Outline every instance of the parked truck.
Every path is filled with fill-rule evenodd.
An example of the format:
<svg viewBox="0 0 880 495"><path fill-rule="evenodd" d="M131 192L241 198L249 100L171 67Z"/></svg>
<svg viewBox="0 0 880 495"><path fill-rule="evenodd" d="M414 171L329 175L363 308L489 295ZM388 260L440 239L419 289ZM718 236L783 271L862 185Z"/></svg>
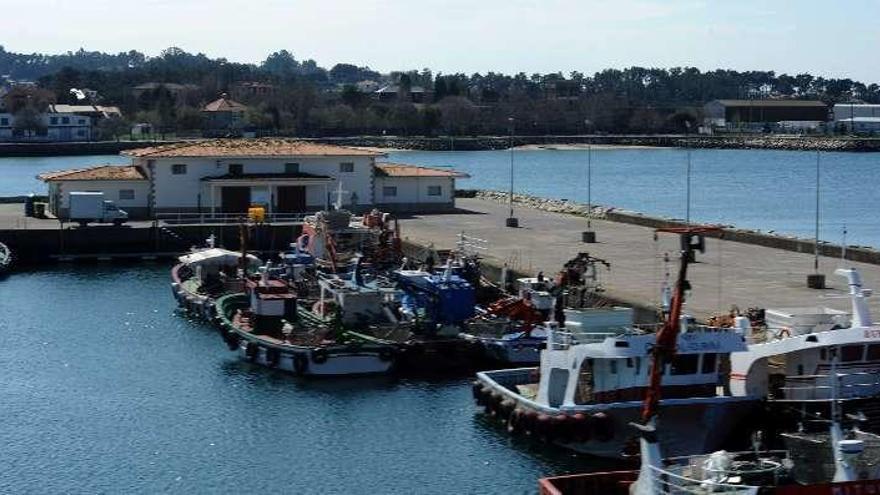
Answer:
<svg viewBox="0 0 880 495"><path fill-rule="evenodd" d="M104 200L104 192L69 192L69 211L68 220L77 222L84 228L89 222L108 223L112 222L113 224L118 226L128 220L128 213L118 208L114 202L109 200Z"/></svg>

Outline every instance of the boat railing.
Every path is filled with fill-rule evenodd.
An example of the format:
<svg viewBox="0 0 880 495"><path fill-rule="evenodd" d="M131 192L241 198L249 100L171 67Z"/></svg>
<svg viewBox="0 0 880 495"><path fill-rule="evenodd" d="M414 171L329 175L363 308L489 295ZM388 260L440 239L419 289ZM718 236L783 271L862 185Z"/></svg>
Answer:
<svg viewBox="0 0 880 495"><path fill-rule="evenodd" d="M166 224L186 225L191 224L237 224L248 219L247 213L233 213L205 212L201 213L185 212L167 212L165 213L157 213L155 216L155 222ZM262 223L288 223L299 224L303 223L307 215L304 213L265 213Z"/></svg>
<svg viewBox="0 0 880 495"><path fill-rule="evenodd" d="M795 375L785 377L785 384L774 391L778 400L830 400L832 393L832 387L829 381L830 375L816 374L814 375ZM852 373L838 373L839 380L838 393L840 397L845 398L866 397L880 392L880 372L854 372Z"/></svg>
<svg viewBox="0 0 880 495"><path fill-rule="evenodd" d="M726 333L735 331L735 328L713 326L698 324L688 324L686 328L682 328L682 333L693 333L697 332L710 333ZM633 324L631 329L637 331L633 333L645 334L652 333L657 333L665 323L640 324Z"/></svg>
<svg viewBox="0 0 880 495"><path fill-rule="evenodd" d="M783 463L771 459L780 459L787 456L787 452L783 450L776 451L742 452L728 454L728 459L740 463L736 469L720 469L713 466L712 455L685 456L666 459L667 465L663 467L651 467L652 480L660 493L669 494L691 494L722 493L753 494L758 492L758 487L744 484L729 483L732 478L752 477L764 475L775 476L783 473ZM740 462L748 459L747 468Z"/></svg>

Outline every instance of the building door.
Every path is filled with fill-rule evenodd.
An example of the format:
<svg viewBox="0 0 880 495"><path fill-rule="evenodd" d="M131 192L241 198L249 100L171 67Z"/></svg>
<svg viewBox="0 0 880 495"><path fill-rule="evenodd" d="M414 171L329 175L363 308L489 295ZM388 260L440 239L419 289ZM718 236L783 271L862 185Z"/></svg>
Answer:
<svg viewBox="0 0 880 495"><path fill-rule="evenodd" d="M222 203L222 211L225 213L247 213L250 203L250 187L221 187Z"/></svg>
<svg viewBox="0 0 880 495"><path fill-rule="evenodd" d="M277 205L276 212L281 213L300 213L306 211L306 190L305 186L282 186L277 188Z"/></svg>

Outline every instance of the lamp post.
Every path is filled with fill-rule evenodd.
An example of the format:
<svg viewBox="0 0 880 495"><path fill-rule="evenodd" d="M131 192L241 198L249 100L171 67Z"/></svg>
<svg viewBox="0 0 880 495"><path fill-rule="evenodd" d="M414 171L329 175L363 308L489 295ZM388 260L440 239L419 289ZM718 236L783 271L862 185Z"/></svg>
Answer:
<svg viewBox="0 0 880 495"><path fill-rule="evenodd" d="M819 272L819 235L820 193L820 153L817 149L816 158L816 186L815 190L816 194L815 201L815 235L814 258L814 273L807 275L807 284L808 288L817 289L825 289L825 275Z"/></svg>
<svg viewBox="0 0 880 495"><path fill-rule="evenodd" d="M514 121L513 117L508 117L509 129L509 141L510 163L509 201L509 215L505 223L506 227L515 228L519 227L518 219L514 216L513 203L514 173L514 154L513 143Z"/></svg>
<svg viewBox="0 0 880 495"><path fill-rule="evenodd" d="M587 165L586 169L587 187L587 229L582 232L582 242L587 243L596 243L596 235L591 226L592 209L591 192L591 145L587 144Z"/></svg>

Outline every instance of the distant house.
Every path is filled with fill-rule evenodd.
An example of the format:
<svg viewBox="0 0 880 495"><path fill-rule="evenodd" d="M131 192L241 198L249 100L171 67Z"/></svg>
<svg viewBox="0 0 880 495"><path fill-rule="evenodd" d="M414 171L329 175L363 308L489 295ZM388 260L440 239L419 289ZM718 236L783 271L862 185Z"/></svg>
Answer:
<svg viewBox="0 0 880 495"><path fill-rule="evenodd" d="M715 100L705 104L703 108L706 125L717 128L752 130L760 130L777 127L781 123L801 128L817 126L828 121L829 109L825 103L815 100Z"/></svg>
<svg viewBox="0 0 880 495"><path fill-rule="evenodd" d="M399 101L401 97L401 88L397 85L387 85L373 92L373 98L381 102L387 102L387 103ZM414 103L424 103L430 101L430 92L419 86L412 86L409 90L409 94L408 101Z"/></svg>
<svg viewBox="0 0 880 495"><path fill-rule="evenodd" d="M40 113L35 122L17 125L16 116L9 113L0 113L0 141L24 142L28 141L43 142L88 141L92 139L92 121L90 117L67 112L63 113Z"/></svg>
<svg viewBox="0 0 880 495"><path fill-rule="evenodd" d="M220 98L205 105L202 109L202 114L204 118L203 129L207 135L222 135L229 133L237 134L244 126L245 121L244 117L247 110L247 106L231 99L224 93Z"/></svg>
<svg viewBox="0 0 880 495"><path fill-rule="evenodd" d="M251 81L237 83L233 88L232 93L233 98L243 100L250 100L264 98L272 96L276 93L276 88L273 84Z"/></svg>

